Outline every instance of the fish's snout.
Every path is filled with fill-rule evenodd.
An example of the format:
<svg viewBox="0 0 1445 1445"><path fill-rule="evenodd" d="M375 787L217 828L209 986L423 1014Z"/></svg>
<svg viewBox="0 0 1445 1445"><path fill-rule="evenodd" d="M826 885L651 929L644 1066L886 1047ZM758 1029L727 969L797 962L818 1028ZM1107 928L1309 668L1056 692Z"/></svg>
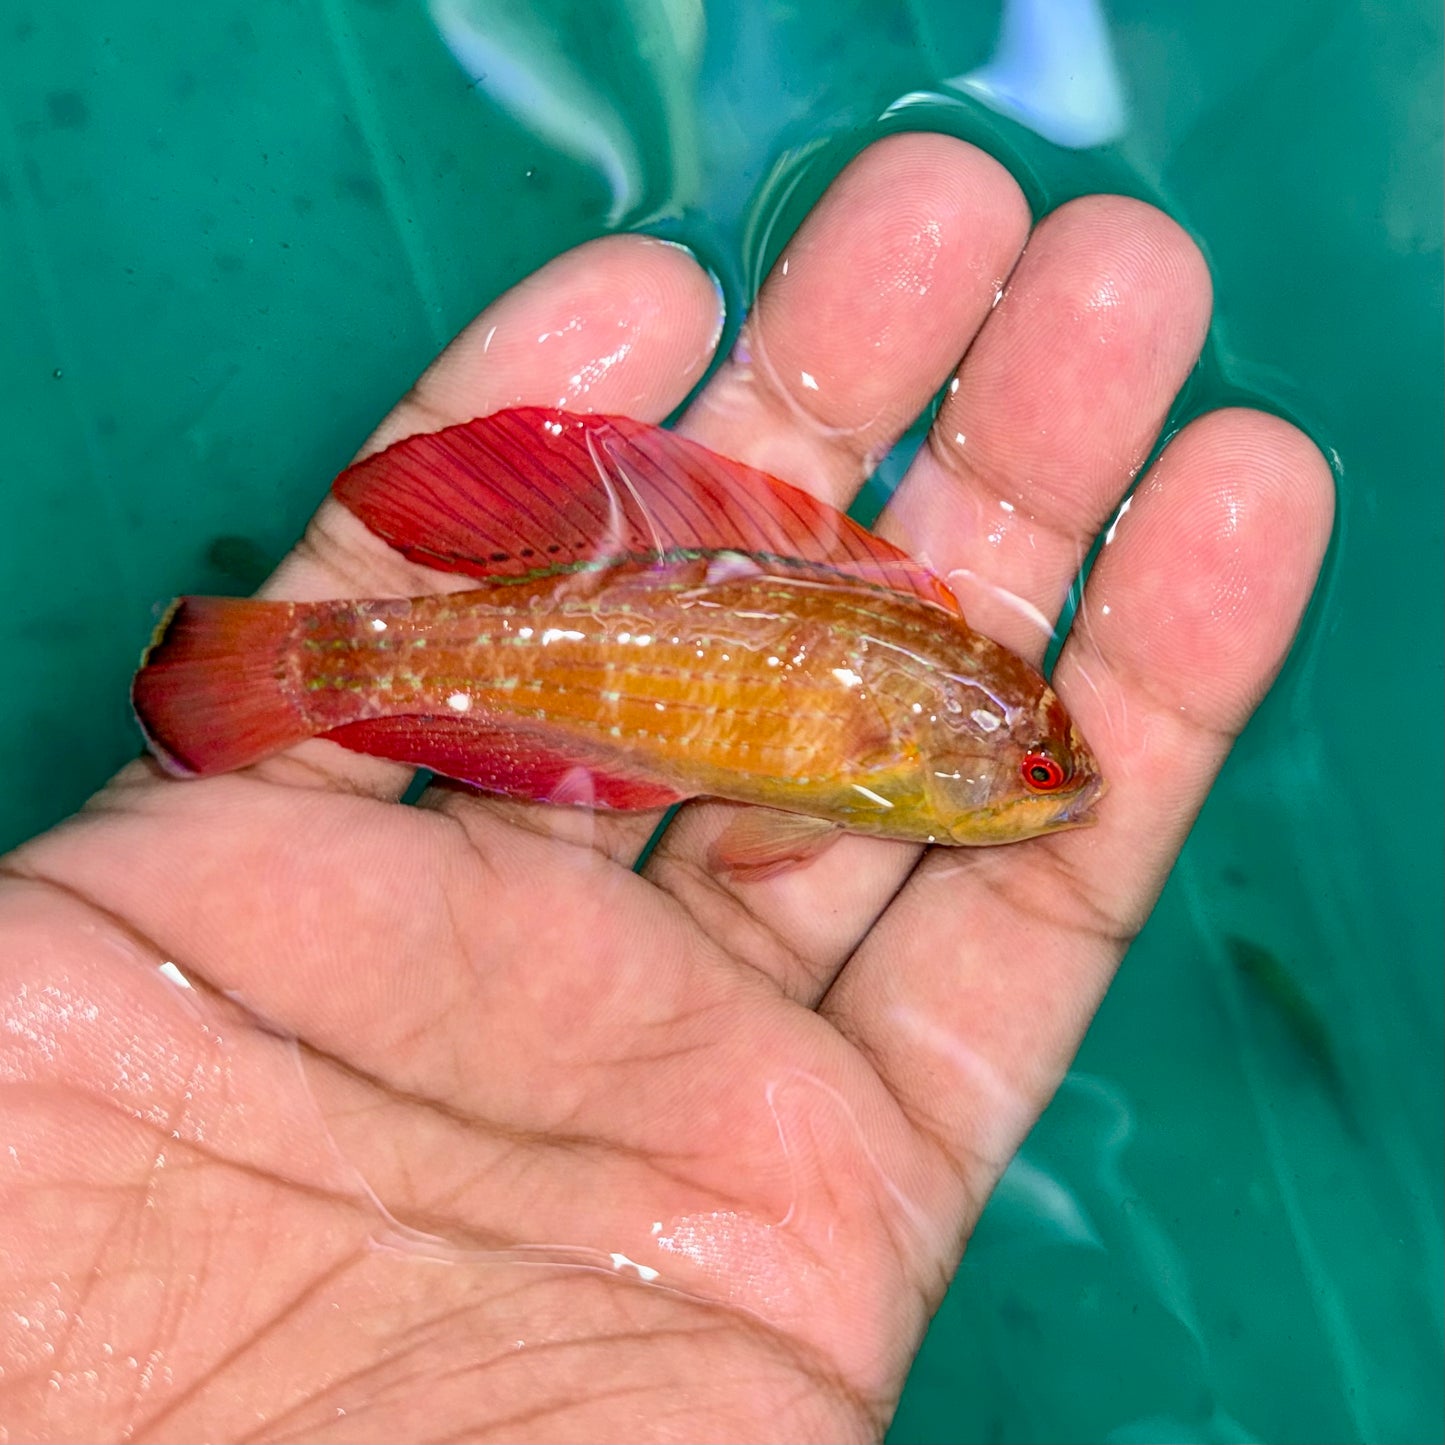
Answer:
<svg viewBox="0 0 1445 1445"><path fill-rule="evenodd" d="M1058 816L1057 825L1063 827L1088 826L1098 821L1092 807L1106 792L1106 784L1094 755L1071 719L1069 723L1068 742L1076 776L1081 775L1084 780L1068 799Z"/></svg>
<svg viewBox="0 0 1445 1445"><path fill-rule="evenodd" d="M1056 825L1068 827L1091 826L1099 821L1093 807L1105 792L1104 780L1096 770L1091 769L1091 775L1069 800L1058 816Z"/></svg>

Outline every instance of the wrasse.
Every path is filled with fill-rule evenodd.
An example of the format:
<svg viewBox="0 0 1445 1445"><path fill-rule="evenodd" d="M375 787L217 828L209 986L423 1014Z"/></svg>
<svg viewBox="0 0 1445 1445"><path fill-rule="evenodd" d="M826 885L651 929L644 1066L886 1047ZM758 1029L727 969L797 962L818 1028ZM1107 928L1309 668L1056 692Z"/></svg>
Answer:
<svg viewBox="0 0 1445 1445"><path fill-rule="evenodd" d="M843 830L922 843L996 845L1087 823L1103 784L1093 757L1057 697L1034 668L968 626L947 584L922 565L805 492L659 428L622 418L525 407L401 441L342 472L332 491L371 531L412 560L471 578L475 586L431 596L299 603L188 597L171 605L133 682L133 706L156 758L178 776L207 776L240 768L315 736L515 798L621 809L650 809L703 795L754 805L722 836L716 861L735 873L760 877L811 856Z"/></svg>

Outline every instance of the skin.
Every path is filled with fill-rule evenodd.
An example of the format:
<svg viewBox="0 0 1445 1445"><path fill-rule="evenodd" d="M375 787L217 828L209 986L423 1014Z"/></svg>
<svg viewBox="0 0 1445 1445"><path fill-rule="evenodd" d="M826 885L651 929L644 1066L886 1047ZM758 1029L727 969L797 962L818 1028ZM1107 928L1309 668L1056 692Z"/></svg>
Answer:
<svg viewBox="0 0 1445 1445"><path fill-rule="evenodd" d="M707 851L733 809L690 805L638 878L628 871L653 819L507 804L437 787L415 809L393 806L408 773L319 741L234 776L183 783L135 762L81 816L6 859L0 891L5 1073L0 1414L14 1439L875 1439L885 1427L920 1339L995 1180L1058 1083L1123 953L1145 919L1222 759L1277 671L1312 588L1331 527L1331 475L1312 444L1276 417L1235 409L1201 417L1174 437L1102 553L1054 680L1111 785L1095 826L1004 848L957 851L847 837L808 867L757 883L713 875ZM692 436L844 504L874 460L957 367L957 383L882 529L951 579L973 624L1036 661L1044 640L1017 602L1053 617L1081 553L1113 512L1203 342L1211 303L1205 263L1179 227L1140 202L1101 195L1070 202L1033 229L1019 188L991 158L945 137L899 136L872 146L833 184L765 286L740 347L684 421ZM718 325L712 288L683 251L621 236L569 252L501 298L451 346L367 445L525 401L662 418L705 368ZM326 502L265 593L293 599L420 592L455 585L393 553ZM167 959L193 983L186 991L156 972ZM661 1272L651 1287L614 1254Z"/></svg>

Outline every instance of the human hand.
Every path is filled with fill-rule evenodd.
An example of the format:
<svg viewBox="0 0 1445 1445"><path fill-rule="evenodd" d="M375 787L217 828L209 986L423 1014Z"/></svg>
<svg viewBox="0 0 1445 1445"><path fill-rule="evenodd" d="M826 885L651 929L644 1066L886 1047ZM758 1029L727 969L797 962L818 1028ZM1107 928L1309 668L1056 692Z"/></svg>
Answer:
<svg viewBox="0 0 1445 1445"><path fill-rule="evenodd" d="M688 805L639 876L630 869L657 818L527 806L440 786L403 808L406 770L319 741L231 776L179 783L145 760L126 768L82 815L6 859L0 897L7 1086L0 1415L13 1438L834 1439L877 1437L988 1192L1061 1078L1123 952L1144 921L1220 763L1281 662L1313 584L1331 525L1331 477L1313 445L1278 418L1236 409L1199 418L1172 440L1102 551L1054 680L1110 781L1097 827L989 850L934 850L848 837L803 869L758 882L726 881L706 867L724 805ZM1033 231L1019 189L998 164L958 141L914 134L875 144L838 179L775 266L737 350L682 423L693 437L844 505L872 466L957 367L957 383L879 529L949 577L972 624L1037 661L1079 561L1147 454L1208 329L1210 282L1194 245L1162 214L1131 200L1093 196L1062 207ZM521 403L664 417L705 371L719 326L713 287L680 249L617 236L565 254L496 302L448 349L367 446ZM457 582L400 559L330 500L265 591L289 598L412 595Z"/></svg>

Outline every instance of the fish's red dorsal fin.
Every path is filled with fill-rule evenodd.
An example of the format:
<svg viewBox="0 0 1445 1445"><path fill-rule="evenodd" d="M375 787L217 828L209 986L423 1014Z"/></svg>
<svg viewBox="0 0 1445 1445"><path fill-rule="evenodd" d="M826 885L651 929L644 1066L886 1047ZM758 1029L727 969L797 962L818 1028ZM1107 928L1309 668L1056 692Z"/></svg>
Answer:
<svg viewBox="0 0 1445 1445"><path fill-rule="evenodd" d="M617 416L575 414L544 408L516 408L402 441L351 466L334 483L334 495L376 534L412 559L443 570L494 580L681 552L737 551L755 556L770 569L836 574L959 610L947 585L924 566L808 493L660 427Z"/></svg>

